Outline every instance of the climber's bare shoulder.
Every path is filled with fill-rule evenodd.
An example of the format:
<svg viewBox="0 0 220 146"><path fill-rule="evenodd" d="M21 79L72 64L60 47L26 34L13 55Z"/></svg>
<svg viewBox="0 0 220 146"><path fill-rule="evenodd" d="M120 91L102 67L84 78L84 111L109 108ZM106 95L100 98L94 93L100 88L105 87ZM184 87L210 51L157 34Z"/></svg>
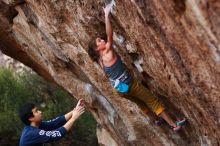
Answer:
<svg viewBox="0 0 220 146"><path fill-rule="evenodd" d="M105 66L111 66L115 59L116 55L113 49L109 49L108 51L103 52L103 57L102 55L103 62Z"/></svg>

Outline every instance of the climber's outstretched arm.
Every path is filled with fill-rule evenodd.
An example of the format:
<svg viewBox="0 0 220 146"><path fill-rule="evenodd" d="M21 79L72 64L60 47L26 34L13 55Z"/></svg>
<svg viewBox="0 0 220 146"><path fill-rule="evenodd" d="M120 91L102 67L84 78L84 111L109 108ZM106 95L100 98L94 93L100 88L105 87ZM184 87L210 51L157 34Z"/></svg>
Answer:
<svg viewBox="0 0 220 146"><path fill-rule="evenodd" d="M111 23L109 16L109 14L111 10L112 6L112 4L108 4L104 9L105 15L105 21L106 29L107 39L106 50L107 52L112 49L113 37L113 31Z"/></svg>

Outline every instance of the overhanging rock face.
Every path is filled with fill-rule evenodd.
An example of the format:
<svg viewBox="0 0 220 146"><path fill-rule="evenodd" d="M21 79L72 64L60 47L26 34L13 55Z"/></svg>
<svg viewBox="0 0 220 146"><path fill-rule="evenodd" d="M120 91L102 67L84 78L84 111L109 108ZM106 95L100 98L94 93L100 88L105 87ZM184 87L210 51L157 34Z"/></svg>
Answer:
<svg viewBox="0 0 220 146"><path fill-rule="evenodd" d="M108 1L94 0L55 1L37 0L27 0L24 4L12 6L11 1L0 2L0 49L6 54L22 62L32 68L44 78L61 86L76 98L84 98L87 102L88 109L94 116L98 123L97 130L100 145L113 146L167 146L174 145L178 146L199 145L220 145L220 47L220 1L212 0L207 1L197 0L172 0L168 1L142 0L114 0L115 5L112 14L112 21L114 28L114 44L118 53L136 77L146 83L153 92L158 95L165 104L169 113L175 118L186 117L189 121L189 125L179 132L175 133L166 125L159 127L154 125L155 116L150 113L148 117L140 111L136 104L117 95L109 83L99 65L91 61L87 53L87 44L91 38L104 33L104 16L102 8Z"/></svg>

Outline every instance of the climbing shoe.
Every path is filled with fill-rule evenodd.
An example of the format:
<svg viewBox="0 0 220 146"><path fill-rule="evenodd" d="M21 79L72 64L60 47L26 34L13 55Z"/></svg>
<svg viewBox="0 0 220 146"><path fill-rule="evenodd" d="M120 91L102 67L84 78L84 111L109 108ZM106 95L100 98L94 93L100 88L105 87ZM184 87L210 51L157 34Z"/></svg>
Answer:
<svg viewBox="0 0 220 146"><path fill-rule="evenodd" d="M175 127L171 126L171 127L173 131L177 131L181 129L183 126L187 124L187 120L185 118L182 120L174 122L176 123L176 126Z"/></svg>

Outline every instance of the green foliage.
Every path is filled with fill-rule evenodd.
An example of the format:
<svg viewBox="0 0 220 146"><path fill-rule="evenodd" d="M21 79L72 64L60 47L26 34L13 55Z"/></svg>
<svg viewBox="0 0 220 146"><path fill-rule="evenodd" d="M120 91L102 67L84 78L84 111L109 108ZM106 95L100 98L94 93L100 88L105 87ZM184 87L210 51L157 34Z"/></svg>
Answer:
<svg viewBox="0 0 220 146"><path fill-rule="evenodd" d="M0 145L18 145L19 138L22 130L24 126L21 122L18 116L18 110L23 104L27 102L31 102L37 104L43 112L44 118L46 120L52 119L60 115L62 115L72 110L76 104L77 101L73 98L66 92L65 92L58 87L50 84L44 80L34 73L25 71L25 72L19 74L15 73L12 69L4 68L0 68L0 131L0 135L2 140L0 140ZM90 113L86 112L76 123L72 131L65 139L60 142L54 143L51 145L66 145L63 143L67 143L71 145L86 146L94 146L98 145L96 136L95 132L96 124Z"/></svg>

